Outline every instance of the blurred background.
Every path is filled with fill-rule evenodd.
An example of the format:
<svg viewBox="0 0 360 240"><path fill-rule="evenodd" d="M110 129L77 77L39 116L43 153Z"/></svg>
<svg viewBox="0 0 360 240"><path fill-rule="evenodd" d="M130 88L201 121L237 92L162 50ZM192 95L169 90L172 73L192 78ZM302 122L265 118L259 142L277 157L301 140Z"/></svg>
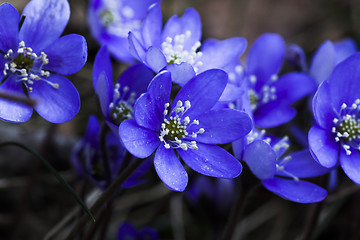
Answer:
<svg viewBox="0 0 360 240"><path fill-rule="evenodd" d="M296 43L303 48L309 61L317 48L326 40L334 41L350 37L360 44L360 0L354 0L207 0L163 0L162 8L164 21L174 14L182 15L186 8L192 7L199 11L203 26L203 39L210 38L222 39L237 36L247 38L249 47L257 37L266 32L275 32L281 34L287 43ZM39 161L27 152L12 146L0 148L0 239L64 239L77 219L82 213L74 199L54 177ZM203 195L196 203L184 193L171 192L161 183L152 167L148 177L148 183L122 192L121 196L113 200L111 219L107 239L115 239L117 227L125 220L140 228L147 226L157 229L161 239L219 239L222 233L231 209L231 204L242 199L242 194L259 182L245 167L239 178L233 181L234 187L218 196L220 200L215 201ZM360 239L360 189L339 171L339 185L322 204L297 204L282 199L260 187L250 197L235 228L234 239L306 239L310 231L314 239ZM61 124L51 124L35 114L27 123L15 124L0 122L0 142L9 141L17 141L23 143L41 153L61 174L82 197L97 193L92 183L77 178L71 166L70 156L73 148L85 132L88 118L92 114L100 116L100 111L92 85L92 67L99 45L91 36L86 19L87 1L69 0L71 8L71 17L64 34L76 33L85 36L89 49L88 61L80 72L68 77L76 86L80 94L82 103L79 114L71 121ZM97 230L93 235L90 230L102 227L90 221L79 239L102 239ZM8 1L21 12L28 1L22 0ZM114 72L117 77L127 67L114 61ZM325 186L328 179L319 178L313 180ZM190 186L198 176L190 171Z"/></svg>

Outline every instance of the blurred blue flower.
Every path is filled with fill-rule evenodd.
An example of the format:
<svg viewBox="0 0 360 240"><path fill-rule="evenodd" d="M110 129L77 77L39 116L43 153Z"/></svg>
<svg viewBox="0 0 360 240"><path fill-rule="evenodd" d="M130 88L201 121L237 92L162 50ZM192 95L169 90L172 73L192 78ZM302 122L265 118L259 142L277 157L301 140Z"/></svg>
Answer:
<svg viewBox="0 0 360 240"><path fill-rule="evenodd" d="M94 38L102 45L107 45L110 52L116 59L127 63L131 63L135 61L135 58L129 53L128 33L131 31L136 35L140 34L141 25L146 17L148 8L153 4L159 2L158 0L91 0L88 7L88 24Z"/></svg>
<svg viewBox="0 0 360 240"><path fill-rule="evenodd" d="M143 228L139 230L136 230L134 226L132 224L125 222L118 229L117 236L117 240L155 240L159 239L159 237L157 231L151 228Z"/></svg>
<svg viewBox="0 0 360 240"><path fill-rule="evenodd" d="M240 162L225 150L214 144L223 144L231 142L246 135L250 130L252 126L251 120L247 114L233 109L221 109L211 110L221 95L228 81L227 75L223 70L213 69L204 72L191 79L178 93L170 106L171 74L165 71L157 75L150 83L147 92L139 97L135 104L134 111L135 120L127 120L122 122L119 128L119 134L124 145L130 153L137 157L142 158L148 157L155 151L154 165L157 173L163 182L172 190L183 191L187 185L188 179L187 173L178 158L177 153L189 167L202 174L215 177L233 178L239 175L242 168Z"/></svg>
<svg viewBox="0 0 360 240"><path fill-rule="evenodd" d="M338 64L328 79L323 81L319 87L314 97L313 104L313 111L317 124L311 128L308 135L309 143L309 147L316 160L322 165L329 168L335 167L340 164L346 175L356 183L360 185L360 120L359 116L360 106L360 96L359 92L360 82L360 54L356 53Z"/></svg>
<svg viewBox="0 0 360 240"><path fill-rule="evenodd" d="M66 78L58 74L67 75L72 74L80 70L87 60L87 47L85 39L80 35L72 34L60 37L70 17L70 9L68 1L64 0L32 0L26 6L23 12L24 21L21 25L18 11L9 3L0 4L0 50L0 77L1 81L0 91L29 98L37 102L34 108L38 114L48 121L55 123L61 123L70 120L78 113L80 106L79 94L73 84ZM0 98L0 119L12 122L25 122L30 118L33 112L33 108L24 104Z"/></svg>
<svg viewBox="0 0 360 240"><path fill-rule="evenodd" d="M108 125L114 133L118 136L118 127L122 120L133 119L133 106L136 100L142 93L146 92L147 86L155 74L143 64L135 64L124 71L113 87L113 78L111 60L106 46L103 46L96 55L93 72L93 83L95 91L98 96L102 112Z"/></svg>
<svg viewBox="0 0 360 240"><path fill-rule="evenodd" d="M298 179L318 176L327 173L330 169L322 167L313 158L308 150L299 151L285 156L283 155L289 147L289 142L287 136L279 140L268 136L264 136L264 131L253 131L247 138L248 143L244 150L243 159L247 164L254 175L260 179L264 187L270 191L288 200L301 203L309 203L321 201L328 195L326 190L312 183Z"/></svg>
<svg viewBox="0 0 360 240"><path fill-rule="evenodd" d="M139 61L150 67L153 71L157 73L165 69L172 73L172 80L176 83L183 85L195 75L210 69L215 68L225 70L224 68L233 61L239 58L246 48L247 42L244 38L238 37L229 38L221 41L213 39L208 39L202 43L200 42L202 33L200 16L196 10L191 8L186 9L185 13L180 18L176 15L172 16L166 23L162 30L162 15L159 5L154 5L149 11L148 16L144 22L140 36L132 32L129 35L130 51Z"/></svg>
<svg viewBox="0 0 360 240"><path fill-rule="evenodd" d="M95 116L90 116L88 123L86 134L78 143L74 148L72 155L72 162L75 169L79 176L87 176L97 185L103 190L107 188L112 182L121 169L125 168L127 163L124 161L127 151L121 144L116 136L111 132L106 133L105 139L105 143L103 143L100 135L101 133L100 127L98 121ZM136 171L121 185L124 187L131 187L145 182L141 178L150 167L150 161L144 161L144 163L138 167ZM106 164L110 164L107 169ZM105 156L107 159L105 163ZM105 147L105 153L104 150L104 145Z"/></svg>
<svg viewBox="0 0 360 240"><path fill-rule="evenodd" d="M291 72L279 76L285 53L285 43L283 39L280 35L272 33L267 33L260 36L254 43L250 49L247 59L247 74L248 78L246 84L248 89L247 94L253 114L253 118L256 126L262 128L268 128L278 126L291 120L296 114L296 110L290 106L298 100L316 91L316 84L310 76L300 72Z"/></svg>

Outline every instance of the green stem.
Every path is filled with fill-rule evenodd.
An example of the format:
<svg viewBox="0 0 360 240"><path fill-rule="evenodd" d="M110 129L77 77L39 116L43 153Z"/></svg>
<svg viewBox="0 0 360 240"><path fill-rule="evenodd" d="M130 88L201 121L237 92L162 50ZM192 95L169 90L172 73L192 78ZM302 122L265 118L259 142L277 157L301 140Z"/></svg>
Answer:
<svg viewBox="0 0 360 240"><path fill-rule="evenodd" d="M38 153L34 150L28 147L27 146L17 142L2 142L4 143L0 143L0 148L6 146L16 146L21 148L27 151L33 155L37 158L47 167L50 172L52 172L59 182L65 187L81 206L85 212L89 215L95 223L95 219L85 204L72 188L61 176L53 167L49 162Z"/></svg>

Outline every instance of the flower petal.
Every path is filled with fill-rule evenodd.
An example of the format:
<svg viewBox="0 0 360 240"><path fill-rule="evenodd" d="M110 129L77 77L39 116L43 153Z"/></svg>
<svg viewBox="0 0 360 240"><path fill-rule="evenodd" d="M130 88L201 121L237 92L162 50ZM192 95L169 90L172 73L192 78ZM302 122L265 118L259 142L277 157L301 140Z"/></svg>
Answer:
<svg viewBox="0 0 360 240"><path fill-rule="evenodd" d="M0 50L1 50L6 53L9 49L13 49L13 50L17 49L18 39L19 14L16 8L11 5L10 3L4 3L0 5L0 14L1 18L0 25Z"/></svg>
<svg viewBox="0 0 360 240"><path fill-rule="evenodd" d="M54 88L51 84L41 80L34 82L33 89L32 93L29 93L30 98L35 100L38 102L34 108L37 112L42 117L50 122L57 123L62 123L71 120L78 112L80 108L80 97L78 92L74 85L66 78L62 76L56 74L52 74L45 79L53 84L57 84L60 86L58 88Z"/></svg>
<svg viewBox="0 0 360 240"><path fill-rule="evenodd" d="M26 122L32 115L33 111L32 107L25 104L14 101L7 100L4 98L0 98L0 119L4 121L13 122ZM7 94L9 94L23 98L27 98L23 91L22 87L22 83L17 82L13 73L5 82L0 85L0 92Z"/></svg>
<svg viewBox="0 0 360 240"><path fill-rule="evenodd" d="M327 195L327 191L324 189L312 183L304 181L297 181L285 179L277 178L272 178L274 179L263 180L262 183L266 189L276 194L285 199L296 202L301 203L312 203L322 201Z"/></svg>
<svg viewBox="0 0 360 240"><path fill-rule="evenodd" d="M350 106L354 103L356 99L359 99L359 93L358 89L360 89L360 53L356 53L342 62L337 65L329 79L329 86L330 92L333 108L339 111L343 102L349 106Z"/></svg>
<svg viewBox="0 0 360 240"><path fill-rule="evenodd" d="M357 184L360 185L360 154L357 150L353 149L351 149L352 151L351 155L346 155L346 153L343 148L342 150L341 148L340 155L340 164L346 175L353 181Z"/></svg>
<svg viewBox="0 0 360 240"><path fill-rule="evenodd" d="M276 170L276 154L272 148L269 144L262 140L255 140L255 141L247 145L244 150L243 159L247 164L254 175L260 179L269 179L274 177Z"/></svg>
<svg viewBox="0 0 360 240"><path fill-rule="evenodd" d="M270 102L268 103L260 106L254 113L254 115L255 125L262 128L269 128L278 126L285 123L289 121L294 117L295 117L296 113L295 109L292 108L287 105L281 105L280 106L278 102Z"/></svg>
<svg viewBox="0 0 360 240"><path fill-rule="evenodd" d="M142 32L142 36L144 41L144 46L147 50L150 46L160 46L160 39L162 27L162 15L161 11L160 6L159 4L154 4L148 9L148 13L143 22ZM143 5L143 3L142 3L138 5Z"/></svg>
<svg viewBox="0 0 360 240"><path fill-rule="evenodd" d="M166 68L170 73L171 71L171 77L173 82L178 84L181 86L183 86L196 75L193 66L188 63L184 62L180 64L171 64L166 67Z"/></svg>
<svg viewBox="0 0 360 240"><path fill-rule="evenodd" d="M284 165L284 170L290 173L299 178L304 178L315 177L329 172L333 169L331 168L326 168L320 165L313 157L308 149L300 151L299 151L289 155L286 156L291 157L290 161ZM276 175L285 176L290 176L288 175L282 171L277 171ZM281 158L279 161L282 162Z"/></svg>
<svg viewBox="0 0 360 240"><path fill-rule="evenodd" d="M161 71L163 68L167 66L167 62L165 57L164 55L159 48L155 47L151 47L147 50L146 55L146 61L152 70L157 73Z"/></svg>
<svg viewBox="0 0 360 240"><path fill-rule="evenodd" d="M106 74L104 73L106 72L101 72L101 73L98 77L96 89L96 93L98 96L99 101L101 109L102 112L105 117L105 118L109 118L109 107L112 97L113 92L112 87L112 81L108 79Z"/></svg>
<svg viewBox="0 0 360 240"><path fill-rule="evenodd" d="M176 35L185 34L189 31L191 34L188 39L185 39L184 45L184 49L190 50L197 41L200 41L202 32L201 29L202 28L200 16L196 10L192 8L187 8L185 12L182 17L179 18L175 15L170 18L166 23L163 30L162 35L162 43L166 40L167 37L171 37L173 40Z"/></svg>
<svg viewBox="0 0 360 240"><path fill-rule="evenodd" d="M213 39L206 40L203 44L201 49L202 55L201 59L200 59L203 63L203 65L199 67L199 73L209 69L216 68L222 69L235 59L239 59L239 58L245 50L247 45L246 39L239 37L234 37L227 39L221 41Z"/></svg>
<svg viewBox="0 0 360 240"><path fill-rule="evenodd" d="M155 154L154 161L154 165L157 173L160 178L165 184L169 188L172 190L181 192L185 190L188 182L188 176L185 170L177 156L172 148L166 149L161 143Z"/></svg>
<svg viewBox="0 0 360 240"><path fill-rule="evenodd" d="M231 109L217 109L215 110L211 110L197 117L200 123L198 126L194 125L189 128L188 131L191 135L192 131L196 132L200 128L204 128L205 132L197 135L196 141L209 144L223 144L231 142L243 137L251 131L252 127L252 121L249 116L245 113L237 110ZM196 130L192 127L196 127Z"/></svg>
<svg viewBox="0 0 360 240"><path fill-rule="evenodd" d="M277 99L275 100L289 105L302 98L316 91L317 86L313 79L309 76L303 73L292 72L282 75L273 85L276 89L276 93Z"/></svg>
<svg viewBox="0 0 360 240"><path fill-rule="evenodd" d="M119 135L123 144L128 151L133 155L139 158L145 158L151 155L159 145L160 141L157 133L151 130L144 128L140 126L133 120L125 120L120 124L119 131Z"/></svg>
<svg viewBox="0 0 360 240"><path fill-rule="evenodd" d="M228 80L228 76L224 71L217 69L212 69L204 72L191 79L178 93L174 101L176 104L180 99L183 103L187 100L189 100L191 104L191 108L186 112L186 116L188 116L192 119L201 114L207 111L213 107L216 103L220 97L226 85ZM174 103L171 107L176 107Z"/></svg>
<svg viewBox="0 0 360 240"><path fill-rule="evenodd" d="M337 64L344 60L358 51L357 48L356 44L354 40L350 38L347 38L343 40L334 43L333 42L336 53L336 64Z"/></svg>
<svg viewBox="0 0 360 240"><path fill-rule="evenodd" d="M87 59L87 46L85 38L83 36L76 34L72 34L64 36L58 39L51 45L43 51L48 55L49 63L44 65L43 69L52 71L61 74L65 75L69 75L78 72L84 65Z"/></svg>
<svg viewBox="0 0 360 240"><path fill-rule="evenodd" d="M96 93L97 91L97 82L101 72L104 72L111 87L112 89L112 81L113 77L111 61L108 50L106 46L102 46L97 53L94 61L93 72L93 85Z"/></svg>
<svg viewBox="0 0 360 240"><path fill-rule="evenodd" d="M146 53L146 52L143 45L141 43L132 32L129 32L129 38L128 36L129 44L129 50L130 52L138 61L143 62L145 61Z"/></svg>
<svg viewBox="0 0 360 240"><path fill-rule="evenodd" d="M51 1L47 0L33 0L28 3L24 9L23 13L26 17L22 27L19 32L19 38L25 42L25 45L30 47L37 53L44 49L54 42L59 38L68 22L70 15L70 7L68 1L66 0Z"/></svg>
<svg viewBox="0 0 360 240"><path fill-rule="evenodd" d="M332 42L328 40L327 40L320 46L314 55L314 56L310 65L309 73L316 81L319 84L325 80L329 78L336 64L336 54L334 46Z"/></svg>
<svg viewBox="0 0 360 240"><path fill-rule="evenodd" d="M309 148L315 159L323 166L329 168L334 167L338 162L339 156L340 144L335 142L335 138L333 133L329 131L323 129L317 126L313 126L310 130L308 134Z"/></svg>
<svg viewBox="0 0 360 240"><path fill-rule="evenodd" d="M314 117L316 121L322 128L330 130L334 125L333 121L336 116L336 118L338 117L334 110L332 106L331 101L332 96L330 94L329 85L327 81L323 81L319 87L313 99L313 109Z"/></svg>
<svg viewBox="0 0 360 240"><path fill-rule="evenodd" d="M271 75L278 73L282 64L284 58L285 52L285 43L283 39L279 34L269 33L265 33L256 39L249 52L247 60L248 70L249 74L253 74L257 77L256 88L257 92L271 77Z"/></svg>
<svg viewBox="0 0 360 240"><path fill-rule="evenodd" d="M194 150L190 149L187 150L177 149L177 151L185 163L194 170L204 175L215 177L226 178L235 178L240 174L242 170L242 166L240 162L229 153L222 148L218 146L214 145L210 145L199 143L197 142L198 150Z"/></svg>
<svg viewBox="0 0 360 240"><path fill-rule="evenodd" d="M171 76L169 72L162 72L154 77L154 78L150 83L148 88L148 92L139 97L135 104L134 109L134 116L137 123L141 126L155 131L159 130L163 121L164 117L165 103L168 103L169 101L171 89Z"/></svg>

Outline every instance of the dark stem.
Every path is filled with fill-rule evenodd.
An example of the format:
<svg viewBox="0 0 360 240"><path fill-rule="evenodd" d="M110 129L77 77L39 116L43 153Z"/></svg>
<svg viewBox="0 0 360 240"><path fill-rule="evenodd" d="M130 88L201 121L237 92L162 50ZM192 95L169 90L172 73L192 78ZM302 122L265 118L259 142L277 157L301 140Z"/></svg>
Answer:
<svg viewBox="0 0 360 240"><path fill-rule="evenodd" d="M106 123L103 122L100 133L100 145L103 163L104 165L106 181L107 186L111 184L111 174L110 165L107 152L107 141L106 137L109 131L109 129Z"/></svg>
<svg viewBox="0 0 360 240"><path fill-rule="evenodd" d="M248 191L244 194L242 196L241 191L237 191L237 195L235 204L231 210L231 212L228 219L222 239L225 240L229 240L231 239L236 225L238 221L241 217L243 213L243 211L253 193L261 186L261 183L259 183L254 186Z"/></svg>
<svg viewBox="0 0 360 240"><path fill-rule="evenodd" d="M129 176L137 169L137 167L141 165L145 159L136 159L133 163L124 170L114 181L103 193L97 200L90 209L91 212L96 213L100 208L102 206L106 203L108 199L112 196L122 183L126 181ZM75 226L66 239L67 240L74 239L78 233L82 229L83 229L86 224L88 220L88 219L85 214Z"/></svg>
<svg viewBox="0 0 360 240"><path fill-rule="evenodd" d="M20 20L19 23L18 27L19 25L18 29L20 32L21 27L22 27L26 17L26 15L22 15Z"/></svg>
<svg viewBox="0 0 360 240"><path fill-rule="evenodd" d="M33 107L37 104L36 101L30 99L24 96L11 94L3 92L0 92L0 98L5 99L16 102L21 103L23 103L29 106ZM7 75L1 82L0 84L3 83L9 75Z"/></svg>
<svg viewBox="0 0 360 240"><path fill-rule="evenodd" d="M91 217L94 222L95 220L88 208L87 208L85 204L72 188L62 177L47 160L34 150L28 147L27 146L17 142L2 142L4 143L0 143L0 147L9 146L16 146L21 148L27 151L32 154L42 162L45 166L56 178L70 193L82 207L85 212Z"/></svg>

